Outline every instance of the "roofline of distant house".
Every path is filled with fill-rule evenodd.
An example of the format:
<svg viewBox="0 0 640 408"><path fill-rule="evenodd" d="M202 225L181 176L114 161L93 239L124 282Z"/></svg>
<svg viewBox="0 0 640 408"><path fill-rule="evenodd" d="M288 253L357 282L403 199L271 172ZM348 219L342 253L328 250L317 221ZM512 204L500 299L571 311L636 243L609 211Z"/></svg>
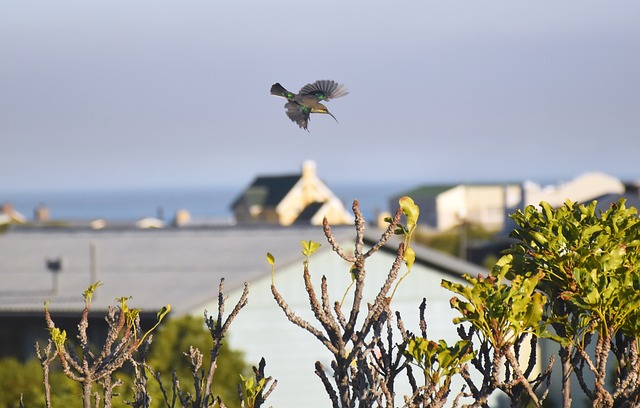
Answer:
<svg viewBox="0 0 640 408"><path fill-rule="evenodd" d="M17 318L32 317L45 319L44 307L40 310L0 310L0 319L7 318ZM69 309L59 310L61 309L51 308L49 312L53 318L76 318L80 319L82 310L80 309L75 310ZM90 310L88 315L89 319L98 319L103 320L107 311L107 308L97 308L94 310ZM142 320L157 320L157 312L149 311L140 311L139 315Z"/></svg>
<svg viewBox="0 0 640 408"><path fill-rule="evenodd" d="M459 279L465 274L476 277L480 274L488 274L488 271L483 268L478 266L432 249L418 246L414 246L416 257L415 263L439 270L445 274ZM380 249L386 252L396 254L399 242L399 240L390 240ZM366 234L364 238L365 245L373 245L377 242L379 238L370 234Z"/></svg>

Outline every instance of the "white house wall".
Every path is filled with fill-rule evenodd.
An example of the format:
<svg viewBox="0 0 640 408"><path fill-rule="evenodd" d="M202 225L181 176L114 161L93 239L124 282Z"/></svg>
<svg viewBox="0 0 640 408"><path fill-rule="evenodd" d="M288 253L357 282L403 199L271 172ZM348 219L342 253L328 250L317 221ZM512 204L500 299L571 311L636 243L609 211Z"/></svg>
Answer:
<svg viewBox="0 0 640 408"><path fill-rule="evenodd" d="M467 217L466 200L466 193L464 185L460 185L444 192L438 195L436 199L436 205L438 214L437 221L437 229L443 231L460 224L460 221Z"/></svg>
<svg viewBox="0 0 640 408"><path fill-rule="evenodd" d="M471 186L467 187L467 196L468 216L467 220L472 223L482 225L490 229L500 229L504 226L507 190L505 186L499 185L489 185L485 186Z"/></svg>
<svg viewBox="0 0 640 408"><path fill-rule="evenodd" d="M504 225L506 214L506 209L517 204L520 199L520 187L512 185L459 185L438 195L436 202L438 214L438 229L442 231L447 230L458 225L464 221L483 226L490 229L501 229Z"/></svg>

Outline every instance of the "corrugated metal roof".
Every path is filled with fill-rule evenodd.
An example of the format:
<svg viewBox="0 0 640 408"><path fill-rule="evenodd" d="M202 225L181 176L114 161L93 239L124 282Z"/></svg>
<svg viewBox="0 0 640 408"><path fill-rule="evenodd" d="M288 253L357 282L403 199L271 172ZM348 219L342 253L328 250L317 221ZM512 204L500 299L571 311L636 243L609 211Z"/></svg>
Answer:
<svg viewBox="0 0 640 408"><path fill-rule="evenodd" d="M170 303L175 314L186 313L216 298L219 281L224 276L226 292L241 287L243 283L269 274L271 270L266 260L266 252L277 254L279 266L303 261L300 240L313 240L324 244L321 250L330 250L320 227L234 227L232 228L150 230L56 230L12 231L0 236L0 313L41 312L45 301L50 300L50 310L60 312L80 311L84 307L82 292L97 279L103 283L93 299L92 310L104 310L107 306L116 304L115 299L124 296L132 296L129 305L151 313ZM470 264L428 249L416 248L417 261L429 264L449 274L478 273L481 269ZM335 227L331 229L341 243L352 241L355 235L353 227ZM53 292L54 274L47 269L46 260L62 259L61 271L57 273L57 292ZM96 275L92 274L92 247L95 248ZM373 230L368 240L376 240L381 232ZM397 240L389 246L397 249Z"/></svg>

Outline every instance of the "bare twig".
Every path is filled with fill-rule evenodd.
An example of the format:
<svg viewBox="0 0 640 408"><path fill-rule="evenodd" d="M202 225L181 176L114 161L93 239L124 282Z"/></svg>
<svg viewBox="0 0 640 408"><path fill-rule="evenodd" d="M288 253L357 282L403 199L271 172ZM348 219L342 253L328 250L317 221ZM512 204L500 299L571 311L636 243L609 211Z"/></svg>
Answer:
<svg viewBox="0 0 640 408"><path fill-rule="evenodd" d="M43 353L40 349L40 345L36 341L35 347L36 355L41 365L43 372L43 382L45 394L45 404L46 408L51 408L51 391L49 378L50 368L50 364L56 359L57 355L54 353L52 353L53 342L49 339Z"/></svg>
<svg viewBox="0 0 640 408"><path fill-rule="evenodd" d="M232 322L239 313L242 308L246 306L248 299L249 290L248 283L244 283L243 291L240 298L227 318L224 320L225 301L224 294L224 278L221 278L218 290L218 310L217 319L213 321L213 317L207 315L207 311L204 312L205 317L205 321L210 332L213 341L213 345L210 351L211 361L207 373L206 381L202 393L202 399L205 406L213 402L213 398L211 390L217 365L217 358L223 343L223 340Z"/></svg>

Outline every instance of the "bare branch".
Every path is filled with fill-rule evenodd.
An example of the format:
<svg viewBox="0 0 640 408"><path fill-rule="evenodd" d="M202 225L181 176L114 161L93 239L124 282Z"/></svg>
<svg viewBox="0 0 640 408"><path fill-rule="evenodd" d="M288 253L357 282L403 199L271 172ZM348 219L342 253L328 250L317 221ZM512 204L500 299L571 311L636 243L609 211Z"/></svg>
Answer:
<svg viewBox="0 0 640 408"><path fill-rule="evenodd" d="M211 357L211 361L207 371L206 381L202 392L204 404L208 403L209 398L211 395L211 389L217 365L217 358L225 336L233 320L236 318L240 311L248 302L249 286L245 281L242 293L238 301L227 318L223 321L225 307L224 286L224 278L221 278L218 290L218 312L217 319L214 323L211 316L207 316L207 312L205 310L205 321L210 332L213 342L213 346L210 351ZM200 357L200 365L201 363L201 355Z"/></svg>
<svg viewBox="0 0 640 408"><path fill-rule="evenodd" d="M389 224L387 228L381 236L377 243L374 244L363 256L363 258L368 258L376 252L383 246L384 246L390 237L393 236L403 213L401 208L398 208L392 220Z"/></svg>
<svg viewBox="0 0 640 408"><path fill-rule="evenodd" d="M528 380L524 376L522 372L518 361L513 353L513 347L509 347L503 352L510 366L513 368L517 383L518 382L525 389L531 400L537 407L541 406L540 402L537 396L531 387L531 385Z"/></svg>
<svg viewBox="0 0 640 408"><path fill-rule="evenodd" d="M334 252L336 252L341 258L350 263L354 263L356 261L356 257L345 252L339 245L336 241L331 231L331 228L326 217L323 220L323 230L328 242L331 246Z"/></svg>
<svg viewBox="0 0 640 408"><path fill-rule="evenodd" d="M287 317L289 321L312 334L328 348L333 354L337 353L337 349L333 346L326 336L319 330L315 328L312 324L296 315L290 308L286 302L277 290L274 284L271 288L274 298Z"/></svg>
<svg viewBox="0 0 640 408"><path fill-rule="evenodd" d="M323 365L318 361L315 364L315 372L320 378L324 386L326 391L328 394L334 408L340 408L338 396L336 392L331 383L326 375Z"/></svg>

